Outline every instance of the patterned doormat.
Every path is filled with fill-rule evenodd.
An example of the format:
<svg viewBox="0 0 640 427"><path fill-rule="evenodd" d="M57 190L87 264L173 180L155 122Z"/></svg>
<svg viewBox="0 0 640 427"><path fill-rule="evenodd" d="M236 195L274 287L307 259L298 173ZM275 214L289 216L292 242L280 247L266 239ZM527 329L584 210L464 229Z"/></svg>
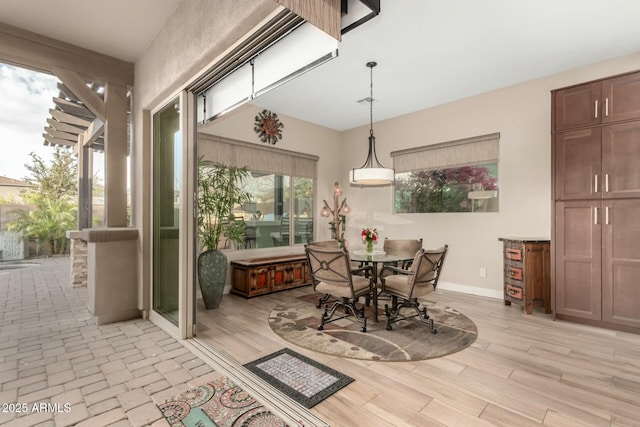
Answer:
<svg viewBox="0 0 640 427"><path fill-rule="evenodd" d="M476 339L478 334L476 326L472 320L455 309L440 303L426 300L420 301L427 306L427 312L432 319L438 332L431 334L427 325L414 318L395 323L391 331L386 330L386 318L384 314L384 300L379 303L379 322L373 322L373 307L365 307L365 313L367 320L367 333L360 332L360 325L350 318L345 318L325 325L324 331L317 330L322 310L315 307L320 294L310 294L284 301L274 307L269 316L269 322L271 329L285 340L307 349L336 356L356 359L384 361L405 361L429 359L444 356L461 350L471 345ZM403 313L411 314L412 309L404 309Z"/></svg>
<svg viewBox="0 0 640 427"><path fill-rule="evenodd" d="M354 379L291 350L286 348L279 351L244 365L248 369L288 396L295 400L307 408L312 407L332 394L354 381Z"/></svg>
<svg viewBox="0 0 640 427"><path fill-rule="evenodd" d="M286 423L268 410L228 378L222 377L209 383L186 392L158 406L168 423L173 427L286 427Z"/></svg>

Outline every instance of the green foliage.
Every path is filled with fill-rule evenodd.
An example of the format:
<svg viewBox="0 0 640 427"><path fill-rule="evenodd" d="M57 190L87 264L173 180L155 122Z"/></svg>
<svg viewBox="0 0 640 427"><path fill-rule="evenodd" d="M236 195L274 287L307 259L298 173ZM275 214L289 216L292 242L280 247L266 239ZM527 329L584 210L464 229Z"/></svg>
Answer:
<svg viewBox="0 0 640 427"><path fill-rule="evenodd" d="M32 163L24 165L32 175L24 179L34 186L22 194L25 203L36 207L32 210L22 210L16 211L17 219L7 225L8 229L14 231L22 231L26 237L39 239L40 244L48 243L50 254L63 253L66 249L66 231L77 228L77 166L72 151L56 148L52 162L48 166L36 153L30 153Z"/></svg>
<svg viewBox="0 0 640 427"><path fill-rule="evenodd" d="M468 193L474 189L493 190L498 190L496 179L498 169L496 164L465 166L455 168L409 172L405 180L396 180L395 199L395 212L400 213L456 212L472 212L472 201L468 199Z"/></svg>
<svg viewBox="0 0 640 427"><path fill-rule="evenodd" d="M245 167L239 168L215 163L205 160L201 156L198 166L198 238L205 249L216 249L222 235L239 244L244 243L245 222L235 220L233 212L234 207L250 201L250 194L243 189L243 183L249 176L249 170Z"/></svg>
<svg viewBox="0 0 640 427"><path fill-rule="evenodd" d="M49 165L45 164L44 160L34 153L30 153L31 164L25 164L25 166L32 176L23 178L34 187L26 193L38 193L47 199L70 198L75 198L78 192L77 183L77 163L72 151L58 147L53 154L53 159Z"/></svg>
<svg viewBox="0 0 640 427"><path fill-rule="evenodd" d="M0 196L0 205L5 204L17 204L19 203L14 196L10 195L8 197L4 197Z"/></svg>
<svg viewBox="0 0 640 427"><path fill-rule="evenodd" d="M76 217L77 209L76 205L68 200L62 199L53 200L45 198L38 198L36 201L36 209L32 210L22 210L16 211L18 218L14 221L8 224L7 227L10 231L22 231L26 237L35 238L39 239L41 245L46 242L49 246L49 254L62 253L66 250L66 231L72 229L76 228Z"/></svg>

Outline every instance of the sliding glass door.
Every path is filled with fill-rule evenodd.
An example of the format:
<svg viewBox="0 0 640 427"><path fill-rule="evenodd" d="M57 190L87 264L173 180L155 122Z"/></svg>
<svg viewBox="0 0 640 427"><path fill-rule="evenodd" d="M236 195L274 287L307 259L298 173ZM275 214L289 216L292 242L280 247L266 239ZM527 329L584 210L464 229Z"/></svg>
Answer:
<svg viewBox="0 0 640 427"><path fill-rule="evenodd" d="M193 311L194 289L194 216L187 214L193 210L195 150L194 146L195 120L191 115L194 102L193 95L183 92L152 114L152 186L151 190L152 210L152 318L163 324L166 328L172 330L181 338L192 337L195 322Z"/></svg>
<svg viewBox="0 0 640 427"><path fill-rule="evenodd" d="M178 327L179 315L179 287L180 277L179 258L180 234L185 231L180 229L180 203L182 136L180 114L180 102L178 97L153 115L153 295L153 310Z"/></svg>

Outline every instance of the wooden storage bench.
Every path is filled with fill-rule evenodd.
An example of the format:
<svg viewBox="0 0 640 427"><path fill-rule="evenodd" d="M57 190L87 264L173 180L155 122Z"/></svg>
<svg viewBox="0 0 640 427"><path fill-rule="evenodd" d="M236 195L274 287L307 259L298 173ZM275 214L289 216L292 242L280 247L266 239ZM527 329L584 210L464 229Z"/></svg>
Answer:
<svg viewBox="0 0 640 427"><path fill-rule="evenodd" d="M247 298L311 284L311 279L305 254L289 255L231 261L231 275L232 287L231 292L247 297Z"/></svg>

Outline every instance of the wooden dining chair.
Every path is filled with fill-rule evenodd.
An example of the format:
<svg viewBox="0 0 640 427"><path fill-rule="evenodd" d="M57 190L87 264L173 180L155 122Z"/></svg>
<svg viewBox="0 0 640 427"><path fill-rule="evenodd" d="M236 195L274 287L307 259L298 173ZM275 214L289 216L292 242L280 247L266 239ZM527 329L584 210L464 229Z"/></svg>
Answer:
<svg viewBox="0 0 640 427"><path fill-rule="evenodd" d="M432 292L436 289L438 281L449 246L445 245L437 250L427 250L421 249L416 252L410 268L404 269L393 266L385 266L382 270L390 270L395 273L382 277L381 293L389 295L391 299L391 306L385 303L385 314L387 318L386 330L392 330L392 324L402 320L418 317L424 323L428 325L431 333L436 333L433 323L433 319L430 318L424 305L420 309L420 303L418 299ZM415 309L415 314L410 316L399 316L402 308L411 308Z"/></svg>
<svg viewBox="0 0 640 427"><path fill-rule="evenodd" d="M307 245L305 250L315 289L319 292L328 295L331 300L325 303L318 330L323 330L325 324L347 317L350 312L361 327L361 331L366 333L366 320L363 303L358 309L358 299L362 296L371 295L374 289L371 277L356 275L352 269L348 251L343 248L329 248ZM344 307L346 315L333 319L334 314L339 307Z"/></svg>

